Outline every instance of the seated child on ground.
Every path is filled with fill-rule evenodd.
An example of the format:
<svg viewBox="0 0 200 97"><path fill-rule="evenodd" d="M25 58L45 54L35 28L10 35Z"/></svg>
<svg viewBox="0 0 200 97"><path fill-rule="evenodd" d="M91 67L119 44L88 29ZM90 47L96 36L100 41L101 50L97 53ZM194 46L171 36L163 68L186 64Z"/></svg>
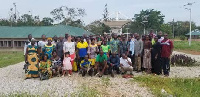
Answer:
<svg viewBox="0 0 200 97"><path fill-rule="evenodd" d="M89 57L87 54L84 58L84 60L82 60L80 65L82 76L84 76L88 73L91 77L93 74L93 70L94 72L93 67L91 64L92 63L90 59L88 59Z"/></svg>

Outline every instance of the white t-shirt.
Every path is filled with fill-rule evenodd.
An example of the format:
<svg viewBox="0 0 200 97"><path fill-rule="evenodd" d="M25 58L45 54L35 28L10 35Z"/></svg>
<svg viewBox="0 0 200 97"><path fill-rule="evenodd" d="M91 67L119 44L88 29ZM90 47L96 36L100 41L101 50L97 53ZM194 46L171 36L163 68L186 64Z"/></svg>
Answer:
<svg viewBox="0 0 200 97"><path fill-rule="evenodd" d="M75 53L75 43L73 42L64 42L63 48L64 52L68 52L69 50L70 54L70 55Z"/></svg>
<svg viewBox="0 0 200 97"><path fill-rule="evenodd" d="M123 59L121 56L120 60L120 64L121 64L125 67L129 67L130 65L129 66L128 61L132 63L130 58L129 57L127 62L127 59Z"/></svg>
<svg viewBox="0 0 200 97"><path fill-rule="evenodd" d="M160 37L162 38L158 39L158 43L159 41L161 43L164 38L165 37Z"/></svg>
<svg viewBox="0 0 200 97"><path fill-rule="evenodd" d="M44 47L47 43L47 41L39 41L38 44L39 47L44 48Z"/></svg>

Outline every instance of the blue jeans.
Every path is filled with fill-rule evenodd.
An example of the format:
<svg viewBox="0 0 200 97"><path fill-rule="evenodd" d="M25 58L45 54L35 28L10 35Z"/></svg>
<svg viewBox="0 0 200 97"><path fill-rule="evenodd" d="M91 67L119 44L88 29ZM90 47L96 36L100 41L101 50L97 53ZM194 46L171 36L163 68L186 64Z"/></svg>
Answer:
<svg viewBox="0 0 200 97"><path fill-rule="evenodd" d="M164 74L165 75L169 75L170 67L170 63L169 65L170 60L171 59L167 58L162 57L162 67Z"/></svg>

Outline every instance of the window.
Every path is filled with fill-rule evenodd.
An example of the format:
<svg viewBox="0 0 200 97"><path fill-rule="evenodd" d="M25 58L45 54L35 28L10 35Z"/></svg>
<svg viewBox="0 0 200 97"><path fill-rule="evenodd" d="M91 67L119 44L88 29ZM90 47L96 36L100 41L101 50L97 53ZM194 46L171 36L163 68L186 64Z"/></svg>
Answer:
<svg viewBox="0 0 200 97"><path fill-rule="evenodd" d="M18 47L19 47L23 46L21 45L21 41L17 41L18 43Z"/></svg>
<svg viewBox="0 0 200 97"><path fill-rule="evenodd" d="M7 47L7 41L4 41L4 47Z"/></svg>
<svg viewBox="0 0 200 97"><path fill-rule="evenodd" d="M10 41L8 41L8 47L11 47L12 46L12 42Z"/></svg>
<svg viewBox="0 0 200 97"><path fill-rule="evenodd" d="M0 41L0 47L3 47L3 41Z"/></svg>

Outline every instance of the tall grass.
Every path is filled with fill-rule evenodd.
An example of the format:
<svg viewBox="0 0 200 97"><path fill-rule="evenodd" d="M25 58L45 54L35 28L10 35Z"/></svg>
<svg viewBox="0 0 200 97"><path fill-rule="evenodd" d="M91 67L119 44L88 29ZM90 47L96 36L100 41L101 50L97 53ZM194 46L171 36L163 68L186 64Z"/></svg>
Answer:
<svg viewBox="0 0 200 97"><path fill-rule="evenodd" d="M191 79L175 78L166 78L155 76L139 76L134 78L133 81L137 81L137 82L141 83L142 86L146 86L150 88L152 90L153 94L159 97L167 96L184 97L199 97L200 95L200 79L198 78Z"/></svg>
<svg viewBox="0 0 200 97"><path fill-rule="evenodd" d="M9 65L15 64L20 62L24 61L24 58L22 50L21 52L19 51L0 51L0 68L5 67Z"/></svg>
<svg viewBox="0 0 200 97"><path fill-rule="evenodd" d="M189 51L187 50L192 51L196 51L200 52L200 42L198 41L193 41L192 40L191 45L190 47L188 41L174 41L174 49L177 50L185 50Z"/></svg>

